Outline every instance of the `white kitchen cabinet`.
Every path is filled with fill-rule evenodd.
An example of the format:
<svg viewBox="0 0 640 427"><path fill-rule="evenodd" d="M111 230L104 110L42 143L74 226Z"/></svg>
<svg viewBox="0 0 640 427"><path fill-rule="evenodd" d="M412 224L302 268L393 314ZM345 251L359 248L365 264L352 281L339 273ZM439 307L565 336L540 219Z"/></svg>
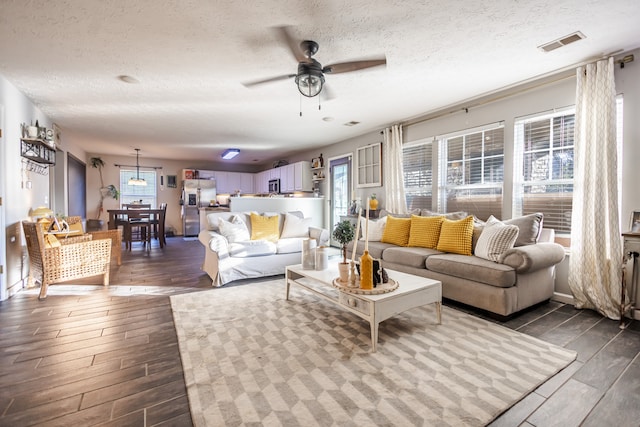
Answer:
<svg viewBox="0 0 640 427"><path fill-rule="evenodd" d="M312 175L311 166L311 162L307 161L302 161L293 164L294 176L294 191L306 191L310 192L313 190Z"/></svg>
<svg viewBox="0 0 640 427"><path fill-rule="evenodd" d="M255 192L254 187L254 174L252 173L241 173L240 181L240 185L239 189L240 189L242 194L251 194Z"/></svg>
<svg viewBox="0 0 640 427"><path fill-rule="evenodd" d="M295 189L295 177L294 164L290 164L284 166L280 168L280 191L284 193L292 193Z"/></svg>

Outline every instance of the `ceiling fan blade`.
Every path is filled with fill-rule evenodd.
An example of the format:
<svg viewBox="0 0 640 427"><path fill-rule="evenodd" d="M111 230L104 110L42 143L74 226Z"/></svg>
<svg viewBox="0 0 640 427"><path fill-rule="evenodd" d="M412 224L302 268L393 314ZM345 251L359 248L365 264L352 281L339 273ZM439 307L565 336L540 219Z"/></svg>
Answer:
<svg viewBox="0 0 640 427"><path fill-rule="evenodd" d="M285 80L296 76L296 74L291 74L287 75L283 75L275 77L247 82L243 82L242 84L246 87L251 87L262 84L269 83L282 80Z"/></svg>
<svg viewBox="0 0 640 427"><path fill-rule="evenodd" d="M300 41L296 39L292 36L288 26L275 27L275 28L279 36L280 40L286 44L297 62L310 62L310 59L306 57L300 46Z"/></svg>
<svg viewBox="0 0 640 427"><path fill-rule="evenodd" d="M364 69L379 66L386 65L386 58L371 60L352 61L328 65L324 67L322 71L325 73L332 74L350 72Z"/></svg>

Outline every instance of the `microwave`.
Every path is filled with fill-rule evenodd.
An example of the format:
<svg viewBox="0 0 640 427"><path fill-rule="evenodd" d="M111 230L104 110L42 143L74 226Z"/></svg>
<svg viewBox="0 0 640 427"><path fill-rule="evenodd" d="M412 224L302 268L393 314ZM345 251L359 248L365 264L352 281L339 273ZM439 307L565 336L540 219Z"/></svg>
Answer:
<svg viewBox="0 0 640 427"><path fill-rule="evenodd" d="M280 179L273 179L268 181L268 185L269 193L274 193L279 194L280 192Z"/></svg>

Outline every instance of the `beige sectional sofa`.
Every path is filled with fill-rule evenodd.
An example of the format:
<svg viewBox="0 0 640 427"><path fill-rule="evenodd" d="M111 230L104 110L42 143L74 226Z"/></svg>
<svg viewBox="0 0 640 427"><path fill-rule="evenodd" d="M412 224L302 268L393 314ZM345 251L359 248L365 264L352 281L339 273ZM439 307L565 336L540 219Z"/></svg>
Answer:
<svg viewBox="0 0 640 427"><path fill-rule="evenodd" d="M383 267L442 281L443 297L503 316L507 316L551 298L554 292L555 266L563 260L565 255L564 248L554 242L554 230L542 228L542 214L535 214L504 222L518 227L518 236L514 247L499 255L496 261L485 259L475 255L462 255L421 247L399 246L379 241L369 242L369 251L372 257L380 259ZM475 223L472 244L474 252L483 229L483 223ZM364 242L359 239L356 252L359 256L363 252ZM466 213L449 214L449 219L465 217ZM421 213L427 217L435 214L428 211ZM354 247L350 243L349 252Z"/></svg>
<svg viewBox="0 0 640 427"><path fill-rule="evenodd" d="M211 277L213 286L220 286L235 280L284 274L286 265L301 264L302 241L307 238L315 239L318 246L327 245L329 240L329 230L311 226L311 218L304 218L302 212L265 213L258 216L265 218L277 216L277 229L273 238L257 235L256 227L252 227L252 212L213 212L201 215L199 239L205 249L205 259L202 269Z"/></svg>

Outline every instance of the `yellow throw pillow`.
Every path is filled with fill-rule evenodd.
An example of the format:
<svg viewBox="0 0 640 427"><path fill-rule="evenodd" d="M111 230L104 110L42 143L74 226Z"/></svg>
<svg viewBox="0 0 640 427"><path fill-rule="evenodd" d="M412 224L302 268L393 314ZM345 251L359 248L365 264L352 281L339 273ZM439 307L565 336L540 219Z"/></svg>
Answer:
<svg viewBox="0 0 640 427"><path fill-rule="evenodd" d="M444 216L423 217L421 216L411 215L411 225L408 246L415 247L421 247L433 249L437 247L439 239L442 223L444 220Z"/></svg>
<svg viewBox="0 0 640 427"><path fill-rule="evenodd" d="M277 242L279 235L279 216L277 215L269 217L251 213L250 220L251 218L251 240L266 240L274 242Z"/></svg>
<svg viewBox="0 0 640 427"><path fill-rule="evenodd" d="M453 221L453 220L444 219L441 228L437 248L440 251L460 254L465 255L472 255L473 218L473 216L468 216L467 218L460 220Z"/></svg>
<svg viewBox="0 0 640 427"><path fill-rule="evenodd" d="M411 225L411 218L397 218L387 215L387 222L380 242L393 244L399 246L407 246L409 240L409 236Z"/></svg>

